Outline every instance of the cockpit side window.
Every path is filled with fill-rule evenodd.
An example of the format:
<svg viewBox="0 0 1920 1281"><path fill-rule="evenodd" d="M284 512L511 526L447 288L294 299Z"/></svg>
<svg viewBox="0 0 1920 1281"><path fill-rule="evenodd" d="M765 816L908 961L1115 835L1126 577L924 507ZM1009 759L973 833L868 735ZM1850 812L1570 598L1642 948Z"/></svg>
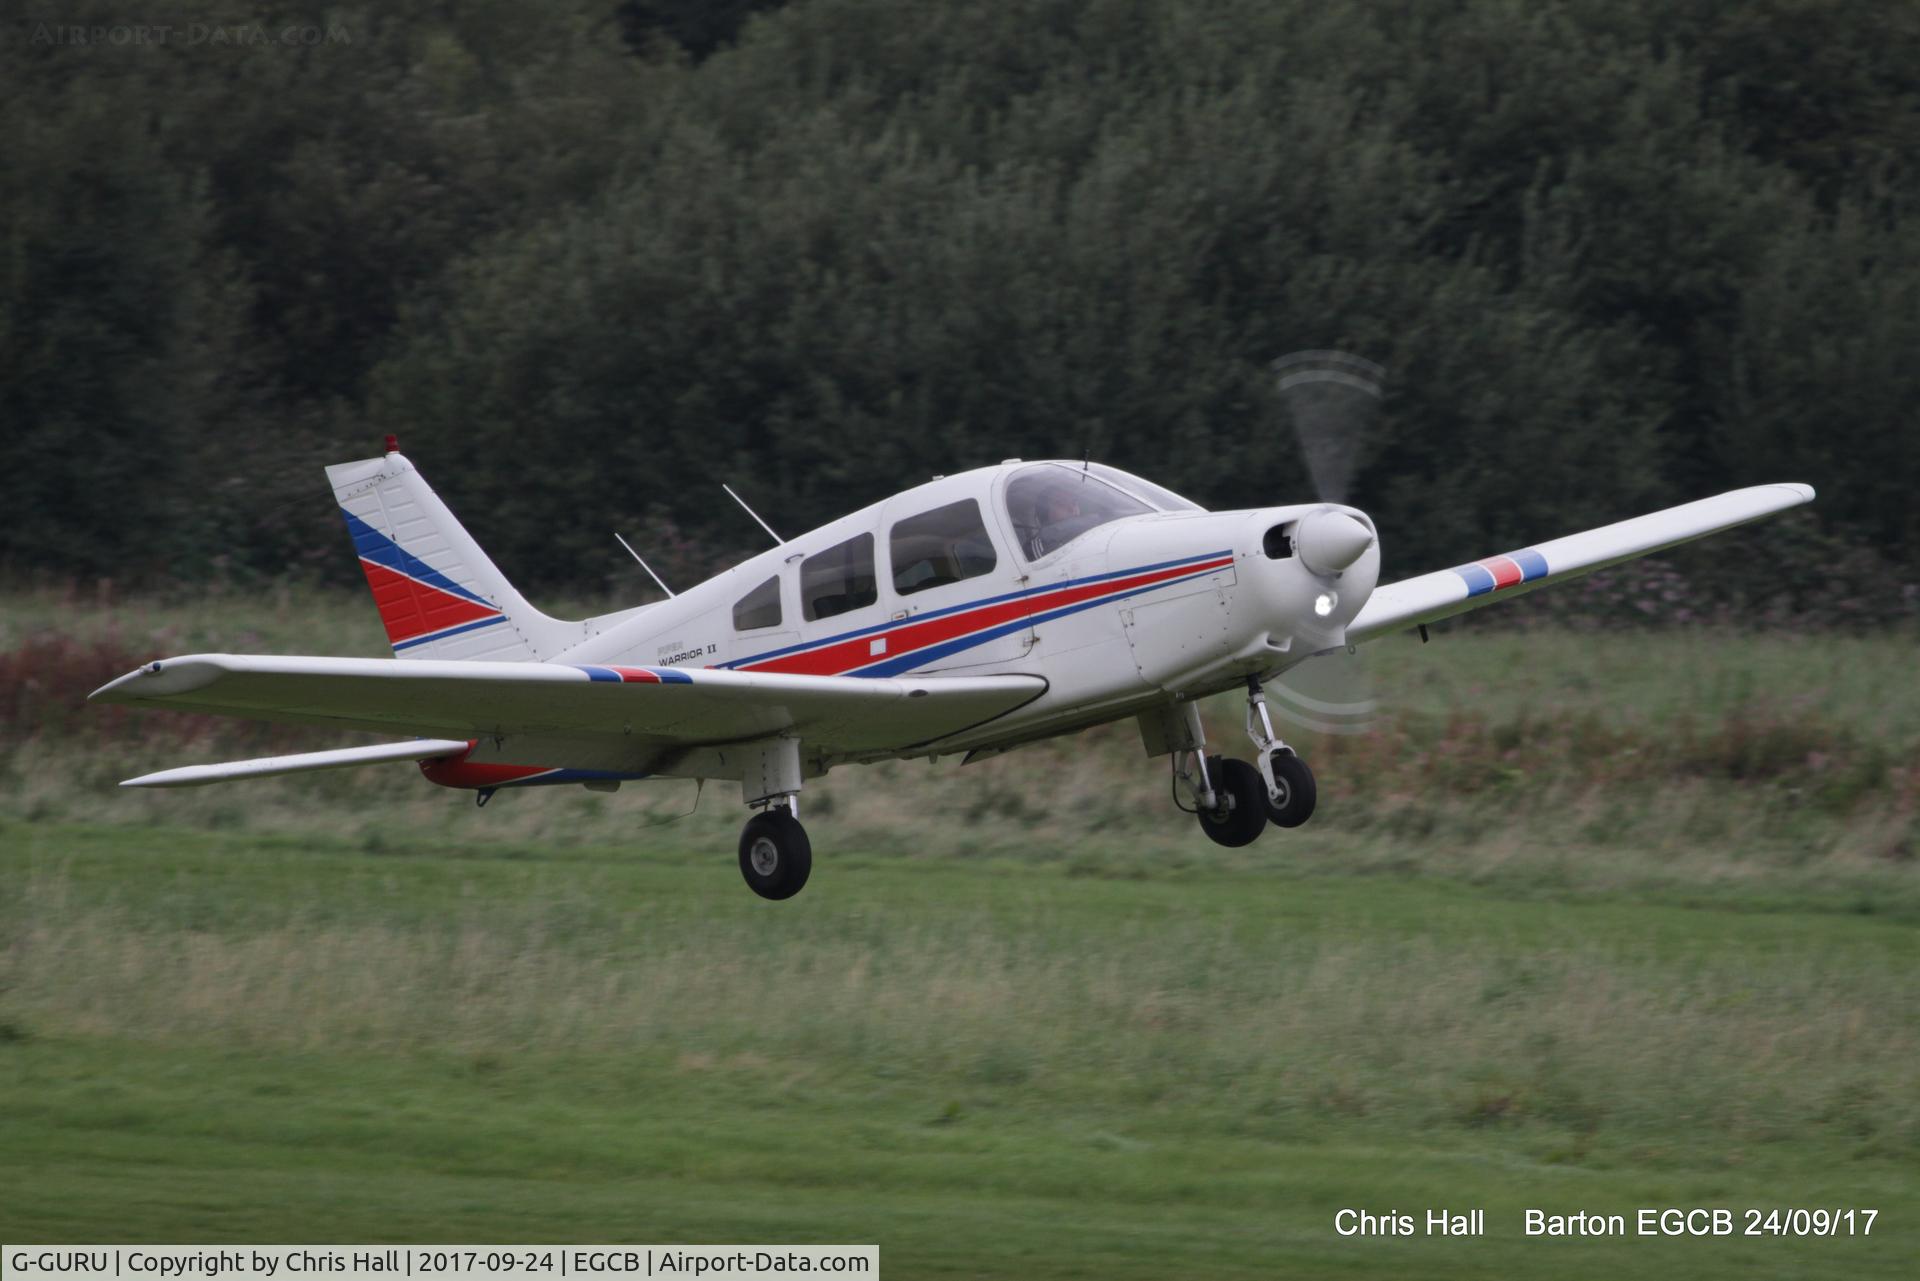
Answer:
<svg viewBox="0 0 1920 1281"><path fill-rule="evenodd" d="M1006 506L1024 558L1036 560L1100 525L1129 516L1152 513L1152 506L1109 485L1081 468L1048 463L1035 465L1013 474L1006 487Z"/></svg>
<svg viewBox="0 0 1920 1281"><path fill-rule="evenodd" d="M781 624L782 616L779 580L777 576L765 581L739 600L733 608L733 622L737 630L744 631L775 627Z"/></svg>
<svg viewBox="0 0 1920 1281"><path fill-rule="evenodd" d="M988 573L996 567L997 557L976 500L968 498L897 522L890 533L890 552L895 590L903 596Z"/></svg>
<svg viewBox="0 0 1920 1281"><path fill-rule="evenodd" d="M870 533L863 533L802 561L800 574L803 615L809 621L836 616L874 603L878 599L874 567L874 536Z"/></svg>

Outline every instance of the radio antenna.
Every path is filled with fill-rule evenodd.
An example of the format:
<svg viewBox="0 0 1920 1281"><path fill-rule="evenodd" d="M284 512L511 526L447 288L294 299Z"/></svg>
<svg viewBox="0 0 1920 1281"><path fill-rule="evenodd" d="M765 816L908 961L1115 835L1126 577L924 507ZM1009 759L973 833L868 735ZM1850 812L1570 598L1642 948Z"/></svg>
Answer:
<svg viewBox="0 0 1920 1281"><path fill-rule="evenodd" d="M673 598L675 594L651 568L619 532L615 530L614 537L669 598Z"/></svg>
<svg viewBox="0 0 1920 1281"><path fill-rule="evenodd" d="M785 541L762 519L753 510L729 485L723 482L722 488L761 528L771 536L777 545L784 545Z"/></svg>

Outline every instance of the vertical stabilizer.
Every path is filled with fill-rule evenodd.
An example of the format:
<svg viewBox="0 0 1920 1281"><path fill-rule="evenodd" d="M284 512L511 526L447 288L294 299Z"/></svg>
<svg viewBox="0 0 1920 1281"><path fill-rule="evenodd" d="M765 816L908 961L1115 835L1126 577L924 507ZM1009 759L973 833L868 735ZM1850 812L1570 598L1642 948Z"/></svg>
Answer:
<svg viewBox="0 0 1920 1281"><path fill-rule="evenodd" d="M380 457L325 468L396 657L508 661L541 661L584 638L583 625L554 619L535 609L514 589L404 456L395 450Z"/></svg>

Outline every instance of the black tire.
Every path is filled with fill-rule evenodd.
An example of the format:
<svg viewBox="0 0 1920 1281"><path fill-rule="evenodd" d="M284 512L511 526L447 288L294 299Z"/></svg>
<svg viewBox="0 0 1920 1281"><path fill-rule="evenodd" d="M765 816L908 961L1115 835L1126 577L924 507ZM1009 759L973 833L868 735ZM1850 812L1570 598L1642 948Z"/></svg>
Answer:
<svg viewBox="0 0 1920 1281"><path fill-rule="evenodd" d="M1280 798L1267 797L1266 808L1268 819L1277 826L1288 828L1298 827L1309 819L1316 808L1317 792L1314 776L1305 762L1291 752L1276 750L1270 758L1274 779L1280 790Z"/></svg>
<svg viewBox="0 0 1920 1281"><path fill-rule="evenodd" d="M1207 759L1209 777L1223 808L1215 811L1200 810L1199 821L1203 832L1216 843L1228 847L1245 846L1257 839L1267 824L1265 782L1257 768L1245 761L1215 756Z"/></svg>
<svg viewBox="0 0 1920 1281"><path fill-rule="evenodd" d="M801 824L784 807L764 811L750 819L743 829L739 844L739 863L743 878L755 893L768 900L785 900L798 893L806 884L811 872L811 844Z"/></svg>

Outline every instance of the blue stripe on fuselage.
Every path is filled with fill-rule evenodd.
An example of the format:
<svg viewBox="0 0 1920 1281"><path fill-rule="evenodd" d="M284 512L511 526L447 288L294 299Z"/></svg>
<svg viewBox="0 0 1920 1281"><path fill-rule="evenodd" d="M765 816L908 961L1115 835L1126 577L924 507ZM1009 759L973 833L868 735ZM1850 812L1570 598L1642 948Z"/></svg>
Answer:
<svg viewBox="0 0 1920 1281"><path fill-rule="evenodd" d="M737 668L895 629L1019 599L1070 588L1230 556L1232 550L1224 549L1199 555L1125 569L999 595L885 622L816 640L806 641L717 665L724 669ZM1028 625L1035 620L1030 616L979 639L984 641ZM900 668L881 673L873 668L863 668L853 674L868 675L893 674L908 669ZM931 650L915 651L916 663L926 660L920 657ZM891 662L879 666L892 668Z"/></svg>
<svg viewBox="0 0 1920 1281"><path fill-rule="evenodd" d="M1156 590L1219 571L1208 569L1201 573L1168 579L1127 590L1099 596L1054 610L1027 616L999 626L907 653L881 663L859 668L844 674L866 677L876 677L898 675L937 660L1032 626L1142 593ZM1157 567L1147 567L1133 573L1150 572ZM1071 585L1079 585L1096 579L1082 579Z"/></svg>

